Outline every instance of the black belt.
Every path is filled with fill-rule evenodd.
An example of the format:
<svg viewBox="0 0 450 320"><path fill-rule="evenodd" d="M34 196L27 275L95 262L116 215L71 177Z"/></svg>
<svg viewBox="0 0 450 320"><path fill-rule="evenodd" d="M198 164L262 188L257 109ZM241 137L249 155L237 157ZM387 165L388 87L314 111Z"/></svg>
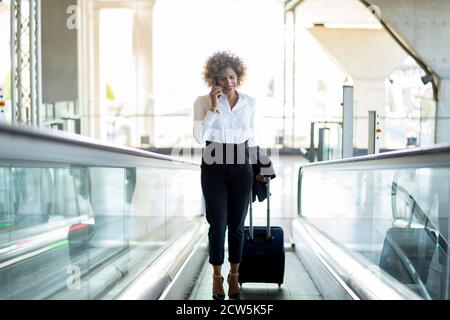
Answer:
<svg viewBox="0 0 450 320"><path fill-rule="evenodd" d="M215 144L219 146L225 146L223 147L230 146L230 147L233 146L236 148L239 146L246 146L244 147L248 148L248 140L244 142L239 144L221 143L216 142L206 141L206 146L209 146L211 144Z"/></svg>
<svg viewBox="0 0 450 320"><path fill-rule="evenodd" d="M211 164L249 164L249 150L248 141L238 144L221 143L206 141L206 146L203 151L202 163Z"/></svg>

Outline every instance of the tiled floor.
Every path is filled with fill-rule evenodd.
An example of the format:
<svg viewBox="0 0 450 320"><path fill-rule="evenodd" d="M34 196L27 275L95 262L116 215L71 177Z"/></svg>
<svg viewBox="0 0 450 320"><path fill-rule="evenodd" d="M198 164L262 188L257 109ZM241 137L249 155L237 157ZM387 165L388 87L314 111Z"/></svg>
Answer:
<svg viewBox="0 0 450 320"><path fill-rule="evenodd" d="M278 284L252 283L244 283L241 290L242 300L321 300L323 299L298 258L293 251L286 251L286 258L284 283L279 289ZM212 270L210 264L206 261L191 291L188 295L188 300L212 300ZM222 272L225 278L229 271L229 265L224 264ZM225 281L224 286L225 292L229 289Z"/></svg>

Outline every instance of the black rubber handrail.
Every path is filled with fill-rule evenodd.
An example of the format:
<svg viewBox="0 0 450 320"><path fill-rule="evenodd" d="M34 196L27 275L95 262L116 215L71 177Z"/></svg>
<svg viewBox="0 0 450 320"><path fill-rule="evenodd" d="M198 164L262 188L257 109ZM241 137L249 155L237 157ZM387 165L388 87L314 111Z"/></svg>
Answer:
<svg viewBox="0 0 450 320"><path fill-rule="evenodd" d="M301 168L305 169L313 167L332 167L336 165L344 165L348 164L349 169L351 169L351 165L362 162L374 162L372 167L376 168L378 166L375 161L382 160L394 160L408 158L412 159L413 157L422 156L430 156L440 154L446 154L450 156L450 144L438 144L433 146L421 147L417 148L392 151L369 155L348 158L333 160L317 162L306 164L301 166ZM408 162L404 162L407 166ZM432 164L431 160L429 164Z"/></svg>
<svg viewBox="0 0 450 320"><path fill-rule="evenodd" d="M98 150L108 151L117 153L167 161L191 165L199 166L199 164L182 159L178 159L168 156L152 152L130 147L111 144L88 137L69 133L62 131L58 131L47 129L36 129L28 127L13 126L2 124L0 124L0 134L9 134L26 138L36 138L52 142L57 142L76 146L80 146Z"/></svg>

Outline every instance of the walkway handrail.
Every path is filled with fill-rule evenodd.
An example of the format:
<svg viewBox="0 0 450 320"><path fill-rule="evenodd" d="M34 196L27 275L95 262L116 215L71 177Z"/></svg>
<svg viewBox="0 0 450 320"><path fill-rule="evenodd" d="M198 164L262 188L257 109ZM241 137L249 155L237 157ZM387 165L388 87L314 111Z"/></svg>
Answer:
<svg viewBox="0 0 450 320"><path fill-rule="evenodd" d="M342 170L365 169L375 168L380 169L395 167L396 168L400 168L409 167L407 168L419 167L425 165L428 167L433 166L438 166L444 164L448 164L450 159L450 144L439 144L433 146L393 151L363 156L311 163L302 166L300 171L309 170L325 170L330 169L334 171ZM404 162L405 158L409 158L407 162Z"/></svg>
<svg viewBox="0 0 450 320"><path fill-rule="evenodd" d="M27 127L11 126L0 123L0 146L2 146L0 154L0 159L11 160L19 158L23 160L60 162L74 164L90 164L112 166L118 166L124 160L123 156L135 156L127 158L127 165L133 166L138 165L145 166L145 160L152 159L167 165L182 165L194 168L199 167L199 164L179 158L159 154L131 147L116 145L91 138L61 131L57 131L46 129L35 129ZM92 159L87 159L85 154L77 154L81 151L87 152L92 155ZM46 151L57 150L55 155ZM131 159L135 159L132 163L128 163ZM47 153L42 153L38 151L44 151ZM47 150L42 147L49 147Z"/></svg>

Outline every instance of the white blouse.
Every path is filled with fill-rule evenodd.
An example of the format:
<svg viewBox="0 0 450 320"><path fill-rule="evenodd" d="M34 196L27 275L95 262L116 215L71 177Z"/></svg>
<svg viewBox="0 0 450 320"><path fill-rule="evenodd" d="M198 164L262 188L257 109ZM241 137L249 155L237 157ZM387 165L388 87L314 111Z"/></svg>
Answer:
<svg viewBox="0 0 450 320"><path fill-rule="evenodd" d="M255 146L255 132L254 128L255 108L255 99L245 94L238 92L239 98L235 106L231 109L228 100L225 95L220 96L218 100L218 107L219 113L208 111L211 106L211 100L209 95L199 96L194 103L194 119L193 134L196 141L200 144L204 145L206 141L221 143L226 143L239 144L248 140L248 146L251 147Z"/></svg>

